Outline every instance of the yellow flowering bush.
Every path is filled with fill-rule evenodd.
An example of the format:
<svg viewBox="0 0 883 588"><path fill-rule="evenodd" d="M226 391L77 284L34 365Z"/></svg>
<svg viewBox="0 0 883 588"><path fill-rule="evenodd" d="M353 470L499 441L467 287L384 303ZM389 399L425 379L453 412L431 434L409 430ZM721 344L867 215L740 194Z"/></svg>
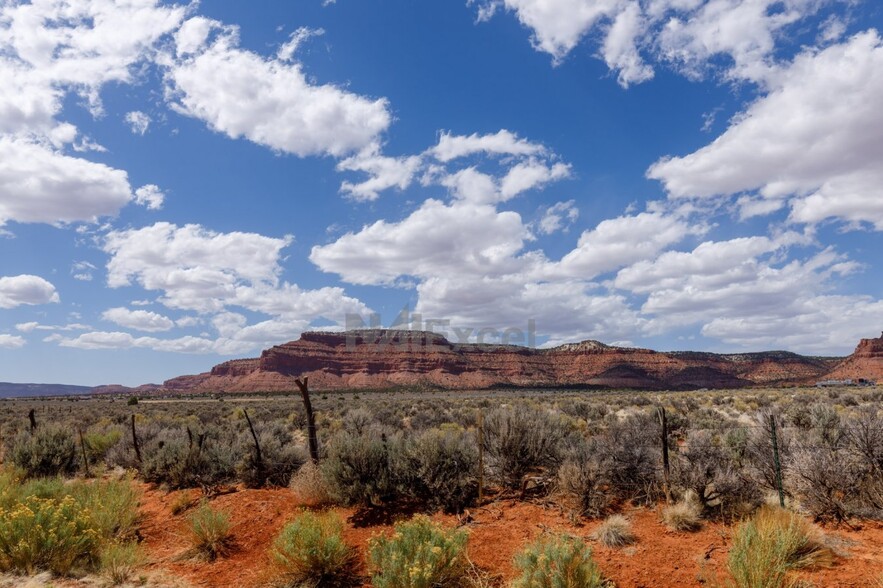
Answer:
<svg viewBox="0 0 883 588"><path fill-rule="evenodd" d="M605 584L600 571L591 556L591 551L584 541L574 537L563 535L542 537L515 557L516 568L522 573L513 584L513 588L602 588Z"/></svg>
<svg viewBox="0 0 883 588"><path fill-rule="evenodd" d="M328 587L349 586L357 583L358 556L354 550L344 542L342 535L343 529L343 522L340 516L331 512L316 514L309 512L304 512L283 528L273 545L272 555L280 570L286 586L321 586Z"/></svg>
<svg viewBox="0 0 883 588"><path fill-rule="evenodd" d="M31 574L41 570L47 570L59 575L68 574L76 565L89 565L96 555L100 543L99 533L88 510L80 506L73 497L53 498L40 498L36 496L30 496L10 508L0 509L0 570Z"/></svg>
<svg viewBox="0 0 883 588"><path fill-rule="evenodd" d="M396 524L393 535L376 537L369 543L369 562L372 573L372 581L374 588L441 588L461 585L465 578L467 566L465 551L467 540L467 532L459 530L446 530L425 516L417 516L408 522Z"/></svg>

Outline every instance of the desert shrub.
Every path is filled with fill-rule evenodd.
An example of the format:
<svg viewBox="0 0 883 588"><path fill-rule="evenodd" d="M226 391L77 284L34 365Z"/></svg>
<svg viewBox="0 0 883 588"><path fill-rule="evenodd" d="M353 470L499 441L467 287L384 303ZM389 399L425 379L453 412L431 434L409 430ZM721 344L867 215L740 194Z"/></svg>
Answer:
<svg viewBox="0 0 883 588"><path fill-rule="evenodd" d="M788 418L795 427L802 430L809 430L812 426L812 418L810 406L809 404L802 402L798 402L791 405L788 410L787 413Z"/></svg>
<svg viewBox="0 0 883 588"><path fill-rule="evenodd" d="M11 471L4 469L0 475L0 508L11 509L30 496L43 499L54 498L59 498L65 495L66 487L61 477L24 479L25 474L20 471Z"/></svg>
<svg viewBox="0 0 883 588"><path fill-rule="evenodd" d="M103 541L133 538L137 529L139 496L129 477L122 480L99 480L74 484L67 489L80 506L88 512L94 527Z"/></svg>
<svg viewBox="0 0 883 588"><path fill-rule="evenodd" d="M621 547L632 543L636 540L630 522L624 516L616 514L611 516L604 520L601 524L595 531L593 536L604 545L608 547Z"/></svg>
<svg viewBox="0 0 883 588"><path fill-rule="evenodd" d="M343 433L336 435L329 445L327 454L321 465L323 475L327 483L329 492L336 501L346 504L378 505L394 497L395 493L395 481L391 466L391 454L398 451L399 440L394 438L391 443L385 436L372 432L359 436Z"/></svg>
<svg viewBox="0 0 883 588"><path fill-rule="evenodd" d="M588 423L599 421L608 413L608 409L606 405L598 402L591 402L583 399L575 398L565 398L559 402L559 407L563 413L583 419Z"/></svg>
<svg viewBox="0 0 883 588"><path fill-rule="evenodd" d="M467 532L459 530L447 530L423 516L418 516L407 522L395 525L393 536L380 536L371 540L368 551L368 559L372 575L372 583L375 588L441 588L459 586L465 577L467 566L465 551L467 540Z"/></svg>
<svg viewBox="0 0 883 588"><path fill-rule="evenodd" d="M810 429L813 441L827 446L833 449L841 448L846 438L845 431L841 425L841 421L839 413L831 406L825 403L815 403L810 408Z"/></svg>
<svg viewBox="0 0 883 588"><path fill-rule="evenodd" d="M16 436L11 447L10 456L13 463L24 471L28 477L42 477L71 474L77 470L77 448L73 437L67 429L55 426L42 426L32 433L23 432Z"/></svg>
<svg viewBox="0 0 883 588"><path fill-rule="evenodd" d="M286 586L296 587L305 586L321 586L330 588L355 584L357 578L358 554L345 543L342 537L343 521L338 515L330 512L319 514L304 512L284 527L274 542L271 552Z"/></svg>
<svg viewBox="0 0 883 588"><path fill-rule="evenodd" d="M348 409L344 415L342 421L343 429L355 435L359 436L365 434L375 423L375 419L372 412L362 407Z"/></svg>
<svg viewBox="0 0 883 588"><path fill-rule="evenodd" d="M105 462L112 467L119 467L125 469L138 469L143 465L138 461L129 429L125 427L127 419L123 418L120 423L121 439L109 448L105 454ZM142 450L142 456L149 455L155 450L158 443L164 443L167 435L163 427L156 423L141 424L137 430L139 444ZM158 439L159 435L163 433L163 439Z"/></svg>
<svg viewBox="0 0 883 588"><path fill-rule="evenodd" d="M880 517L883 513L883 418L875 406L866 406L859 409L849 421L846 430L848 448L854 455L861 470L860 493L862 515Z"/></svg>
<svg viewBox="0 0 883 588"><path fill-rule="evenodd" d="M199 556L209 561L214 561L217 557L226 555L231 549L233 544L230 517L226 512L215 510L204 500L200 505L189 517L189 532L194 551Z"/></svg>
<svg viewBox="0 0 883 588"><path fill-rule="evenodd" d="M311 461L307 461L294 475L291 480L289 487L293 492L299 504L313 507L322 506L328 504L332 501L326 482L322 474L321 468Z"/></svg>
<svg viewBox="0 0 883 588"><path fill-rule="evenodd" d="M302 447L296 444L289 431L280 426L273 426L257 434L261 450L261 460L259 464L250 432L244 432L239 438L239 459L235 467L237 476L247 487L256 488L267 486L283 487L288 485L292 476L306 461L307 457Z"/></svg>
<svg viewBox="0 0 883 588"><path fill-rule="evenodd" d="M662 511L662 518L665 525L674 531L690 532L698 530L701 526L701 516L702 508L691 494L674 504L664 507Z"/></svg>
<svg viewBox="0 0 883 588"><path fill-rule="evenodd" d="M141 467L141 475L145 481L163 485L171 489L212 486L232 480L235 476L232 453L220 444L204 437L201 444L198 438L191 441L192 436L188 436L186 432L178 430L163 430L149 446L142 450L144 462Z"/></svg>
<svg viewBox="0 0 883 588"><path fill-rule="evenodd" d="M726 452L728 460L736 467L741 469L744 468L747 458L747 451L749 440L749 434L747 429L743 427L733 427L725 430L722 434L720 443L723 450Z"/></svg>
<svg viewBox="0 0 883 588"><path fill-rule="evenodd" d="M776 468L771 440L770 415L773 413L761 411L755 417L755 426L750 429L745 447L745 464L750 466L751 474L764 489L777 490L777 481ZM777 428L777 441L780 460L783 468L787 468L790 463L793 443L792 437L787 430L783 429L784 421L776 416Z"/></svg>
<svg viewBox="0 0 883 588"><path fill-rule="evenodd" d="M99 565L102 575L114 586L123 584L129 580L136 570L144 562L144 556L139 545L133 541L127 542L113 542L106 545L99 551Z"/></svg>
<svg viewBox="0 0 883 588"><path fill-rule="evenodd" d="M661 495L659 449L660 426L655 416L648 413L641 413L613 423L605 433L596 439L597 449L609 464L608 474L611 491L619 498L645 502L653 501Z"/></svg>
<svg viewBox="0 0 883 588"><path fill-rule="evenodd" d="M513 588L600 588L605 585L601 572L591 556L591 551L585 543L577 538L566 536L543 536L516 556L515 563L519 575L512 584Z"/></svg>
<svg viewBox="0 0 883 588"><path fill-rule="evenodd" d="M863 471L855 456L848 451L813 445L794 449L791 466L788 470L789 485L799 497L801 505L817 520L844 521L855 513L856 503L860 499Z"/></svg>
<svg viewBox="0 0 883 588"><path fill-rule="evenodd" d="M812 527L799 515L783 509L762 507L751 519L739 525L735 532L733 545L728 558L728 570L732 577L732 585L738 588L783 588L790 585L789 574L793 570L806 567L830 565L833 555L830 550L824 547L820 533Z"/></svg>
<svg viewBox="0 0 883 588"><path fill-rule="evenodd" d="M609 510L615 499L609 488L610 483L609 476L610 463L591 441L582 443L571 449L566 459L558 471L557 480L557 489L562 494L568 506L581 516L599 517Z"/></svg>
<svg viewBox="0 0 883 588"><path fill-rule="evenodd" d="M99 534L88 511L78 504L72 496L66 496L59 499L30 496L9 509L0 509L0 571L33 574L38 571L47 570L59 575L66 575L76 566L87 566L97 554L99 543Z"/></svg>
<svg viewBox="0 0 883 588"><path fill-rule="evenodd" d="M407 494L424 503L432 509L441 508L448 512L459 512L472 503L477 496L478 484L478 449L471 435L455 431L429 430L407 443L403 448L403 454L394 463L394 474L402 494Z"/></svg>
<svg viewBox="0 0 883 588"><path fill-rule="evenodd" d="M510 488L520 488L523 478L528 473L559 465L564 447L564 441L567 435L567 428L560 417L546 410L522 404L496 409L488 413L484 421L484 446L488 459L488 466L494 477L502 484Z"/></svg>
<svg viewBox="0 0 883 588"><path fill-rule="evenodd" d="M118 428L112 428L104 431L99 431L91 430L84 433L84 441L88 458L91 463L102 463L111 447L117 444L122 439L122 431Z"/></svg>
<svg viewBox="0 0 883 588"><path fill-rule="evenodd" d="M761 494L756 483L745 475L732 458L732 453L723 448L717 438L705 432L694 432L689 437L686 447L679 452L673 464L673 483L681 489L690 491L699 503L705 515L716 513L726 516L736 515L743 505L756 506L761 502Z"/></svg>
<svg viewBox="0 0 883 588"><path fill-rule="evenodd" d="M454 422L454 417L449 409L434 403L423 407L410 416L408 420L411 429L415 431L422 431L438 427L444 424Z"/></svg>

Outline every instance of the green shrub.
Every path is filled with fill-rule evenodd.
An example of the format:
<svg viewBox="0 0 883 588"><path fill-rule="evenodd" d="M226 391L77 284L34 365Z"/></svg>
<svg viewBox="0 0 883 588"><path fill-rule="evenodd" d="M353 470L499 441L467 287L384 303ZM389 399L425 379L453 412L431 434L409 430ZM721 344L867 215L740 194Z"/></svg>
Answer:
<svg viewBox="0 0 883 588"><path fill-rule="evenodd" d="M751 519L739 525L734 536L734 541L728 559L728 569L732 577L731 585L737 588L783 588L791 585L789 574L792 570L814 566L826 566L831 564L833 555L822 543L821 535L804 519L795 513L779 508L762 507Z"/></svg>
<svg viewBox="0 0 883 588"><path fill-rule="evenodd" d="M62 479L58 477L48 478L39 478L23 480L24 476L23 472L16 472L4 470L0 476L0 508L11 509L28 497L33 496L39 498L61 498L65 492L65 485Z"/></svg>
<svg viewBox="0 0 883 588"><path fill-rule="evenodd" d="M345 543L342 537L343 521L339 516L333 513L315 514L305 511L293 521L285 526L274 542L271 554L280 570L286 586L296 587L303 586L321 586L330 588L356 584L358 557L355 551Z"/></svg>
<svg viewBox="0 0 883 588"><path fill-rule="evenodd" d="M513 588L600 588L605 585L600 571L591 556L591 550L583 541L577 538L563 535L542 537L515 557L515 565L520 574L513 584Z"/></svg>
<svg viewBox="0 0 883 588"><path fill-rule="evenodd" d="M391 537L380 536L370 541L368 557L372 573L372 583L375 588L421 588L458 586L463 582L467 568L466 548L467 536L465 531L444 529L424 516L417 516L410 521L396 525Z"/></svg>
<svg viewBox="0 0 883 588"><path fill-rule="evenodd" d="M253 439L248 432L241 434L239 441L239 459L235 467L237 476L248 488L259 488L264 486L287 487L293 475L308 459L302 447L298 446L290 433L281 427L272 427L268 430L262 431L258 435L262 456L261 464L257 462Z"/></svg>
<svg viewBox="0 0 883 588"><path fill-rule="evenodd" d="M89 512L69 496L59 499L30 496L10 509L0 509L0 571L30 574L44 570L60 575L66 575L77 565L89 565L97 554L100 539L100 535Z"/></svg>
<svg viewBox="0 0 883 588"><path fill-rule="evenodd" d="M510 488L520 488L524 476L532 471L543 468L553 468L559 464L568 429L562 418L544 409L519 404L511 407L501 408L489 412L484 422L484 447L488 457L488 465L495 478L501 483Z"/></svg>
<svg viewBox="0 0 883 588"><path fill-rule="evenodd" d="M346 433L337 435L329 445L328 453L321 466L323 475L327 483L329 492L336 501L346 504L378 505L394 497L395 493L395 483L390 464L390 454L395 450L386 438L372 432L357 436ZM392 442L397 444L397 439Z"/></svg>
<svg viewBox="0 0 883 588"><path fill-rule="evenodd" d="M557 487L567 505L580 516L599 517L609 511L617 498L610 490L611 480L611 465L609 460L596 446L594 441L579 443L569 451L568 455L557 474Z"/></svg>
<svg viewBox="0 0 883 588"><path fill-rule="evenodd" d="M93 522L93 526L104 541L129 539L134 537L137 528L139 495L131 482L131 478L126 478L122 480L101 480L77 483L70 486L70 493L89 514Z"/></svg>
<svg viewBox="0 0 883 588"><path fill-rule="evenodd" d="M133 406L138 404L138 398L135 396L130 396L126 402L127 406Z"/></svg>
<svg viewBox="0 0 883 588"><path fill-rule="evenodd" d="M685 447L677 453L673 462L673 482L675 486L688 491L695 497L706 516L717 515L731 519L741 511L745 512L747 504L748 512L761 503L761 493L757 483L748 476L746 471L740 469L737 463L732 460L732 451L716 437L702 431L690 433Z"/></svg>
<svg viewBox="0 0 883 588"><path fill-rule="evenodd" d="M191 443L185 431L169 430L158 435L155 443L142 451L145 458L140 472L145 481L163 485L170 489L176 489L215 485L230 481L235 477L232 454L217 443L205 440L201 446L196 439Z"/></svg>
<svg viewBox="0 0 883 588"><path fill-rule="evenodd" d="M15 437L11 450L11 460L15 465L23 470L28 477L43 477L72 474L77 470L77 447L73 437L68 430L53 426L39 427L34 433L24 432Z"/></svg>
<svg viewBox="0 0 883 588"><path fill-rule="evenodd" d="M84 441L90 463L99 463L103 462L109 450L121 440L122 436L122 432L119 428L114 428L103 432L95 431L87 431L84 435Z"/></svg>
<svg viewBox="0 0 883 588"><path fill-rule="evenodd" d="M478 450L474 439L468 434L458 431L428 430L407 445L403 456L394 462L395 477L401 493L408 494L433 509L441 508L448 512L460 512L478 497Z"/></svg>
<svg viewBox="0 0 883 588"><path fill-rule="evenodd" d="M228 513L213 509L207 502L203 501L200 505L189 517L191 539L196 554L209 561L214 561L217 557L226 555L232 548L232 539L230 517Z"/></svg>
<svg viewBox="0 0 883 588"><path fill-rule="evenodd" d="M114 542L104 545L99 554L99 563L102 575L110 581L112 585L119 585L128 581L135 571L144 561L144 557L139 545L134 541L118 543Z"/></svg>

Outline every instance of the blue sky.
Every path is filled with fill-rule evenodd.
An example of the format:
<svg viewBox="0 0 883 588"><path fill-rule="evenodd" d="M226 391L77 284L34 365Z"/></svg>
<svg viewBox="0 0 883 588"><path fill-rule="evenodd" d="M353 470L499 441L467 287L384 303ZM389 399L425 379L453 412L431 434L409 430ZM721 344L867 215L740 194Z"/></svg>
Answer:
<svg viewBox="0 0 883 588"><path fill-rule="evenodd" d="M435 330L525 328L533 320L540 346L589 339L624 345L731 352L782 348L808 354L844 354L883 328L881 260L883 241L883 7L867 0L431 0L165 3L151 0L0 2L0 380L84 384L157 382L296 338L306 329L343 329L349 317L376 314L388 326L402 310L446 322Z"/></svg>

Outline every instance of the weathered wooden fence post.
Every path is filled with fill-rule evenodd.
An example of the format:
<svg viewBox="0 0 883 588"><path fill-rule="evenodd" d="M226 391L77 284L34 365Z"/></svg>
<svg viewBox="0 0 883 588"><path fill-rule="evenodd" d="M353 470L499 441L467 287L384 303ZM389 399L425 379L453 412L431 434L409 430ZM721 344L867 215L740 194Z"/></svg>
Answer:
<svg viewBox="0 0 883 588"><path fill-rule="evenodd" d="M484 442L483 419L483 412L481 408L479 408L478 417L478 453L478 499L479 505L483 502L484 494Z"/></svg>
<svg viewBox="0 0 883 588"><path fill-rule="evenodd" d="M785 505L781 466L779 454L777 434L777 426L775 416L771 414L769 418L770 420L770 430L773 453L777 487L778 491L780 505L783 509Z"/></svg>
<svg viewBox="0 0 883 588"><path fill-rule="evenodd" d="M264 477L263 479L264 469L262 459L262 454L258 438L246 409L242 409L254 442L256 457L256 465L258 472L258 478L263 485Z"/></svg>
<svg viewBox="0 0 883 588"><path fill-rule="evenodd" d="M83 459L85 473L87 477L91 477L89 466L88 458L83 434L82 429L78 429L79 438Z"/></svg>
<svg viewBox="0 0 883 588"><path fill-rule="evenodd" d="M29 412L28 416L30 424L30 433L34 433L37 428L37 424L35 416L35 409L31 408Z"/></svg>
<svg viewBox="0 0 883 588"><path fill-rule="evenodd" d="M136 433L135 414L131 414L131 429L133 445L138 463L142 463L142 456L140 450Z"/></svg>
<svg viewBox="0 0 883 588"><path fill-rule="evenodd" d="M670 478L670 464L668 438L668 432L667 417L665 408L660 406L658 409L658 415L661 427L661 433L663 464L663 468L664 490L667 503L671 503Z"/></svg>
<svg viewBox="0 0 883 588"><path fill-rule="evenodd" d="M304 377L302 381L300 378L294 380L301 393L306 414L309 451L311 459L314 463L318 463L319 459L317 434L315 422L315 418L309 395L308 382L308 377Z"/></svg>

